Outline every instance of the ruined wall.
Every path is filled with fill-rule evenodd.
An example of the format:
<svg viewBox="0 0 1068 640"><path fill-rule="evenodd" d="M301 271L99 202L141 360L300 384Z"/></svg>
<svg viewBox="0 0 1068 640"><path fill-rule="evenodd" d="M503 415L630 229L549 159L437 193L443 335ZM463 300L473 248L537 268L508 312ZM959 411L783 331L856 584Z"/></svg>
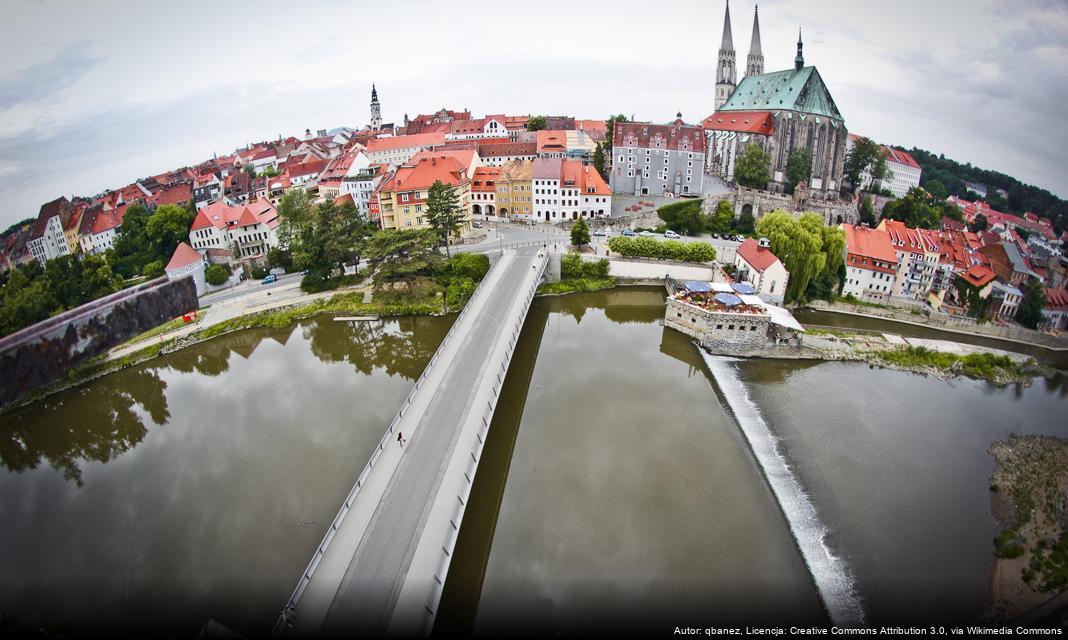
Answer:
<svg viewBox="0 0 1068 640"><path fill-rule="evenodd" d="M769 316L743 313L711 312L669 297L666 304L665 326L669 327L696 338L702 346L719 349L745 350L763 347L768 340Z"/></svg>
<svg viewBox="0 0 1068 640"><path fill-rule="evenodd" d="M54 379L72 367L164 322L199 308L195 282L189 277L173 281L163 277L91 302L0 339L0 369L4 374L0 381L0 406L9 403L21 395Z"/></svg>

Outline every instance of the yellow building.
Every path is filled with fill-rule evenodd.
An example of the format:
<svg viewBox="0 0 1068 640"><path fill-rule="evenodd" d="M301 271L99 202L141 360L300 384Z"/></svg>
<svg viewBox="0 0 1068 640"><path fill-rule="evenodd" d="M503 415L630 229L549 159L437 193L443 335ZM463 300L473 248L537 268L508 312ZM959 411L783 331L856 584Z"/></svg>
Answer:
<svg viewBox="0 0 1068 640"><path fill-rule="evenodd" d="M438 180L455 187L461 209L465 212L467 218L459 235L464 235L470 230L471 204L471 181L468 175L468 170L461 161L453 157L422 157L411 163L402 165L382 182L377 192L380 221L383 229L425 228L429 227L426 217L426 201L430 187Z"/></svg>
<svg viewBox="0 0 1068 640"><path fill-rule="evenodd" d="M65 228L65 237L69 253L74 254L79 253L81 248L80 235L79 231L82 217L86 207L84 205L76 207Z"/></svg>
<svg viewBox="0 0 1068 640"><path fill-rule="evenodd" d="M517 160L508 163L502 167L496 185L496 199L497 209L500 216L523 219L532 219L532 185L533 161L527 160L523 161Z"/></svg>

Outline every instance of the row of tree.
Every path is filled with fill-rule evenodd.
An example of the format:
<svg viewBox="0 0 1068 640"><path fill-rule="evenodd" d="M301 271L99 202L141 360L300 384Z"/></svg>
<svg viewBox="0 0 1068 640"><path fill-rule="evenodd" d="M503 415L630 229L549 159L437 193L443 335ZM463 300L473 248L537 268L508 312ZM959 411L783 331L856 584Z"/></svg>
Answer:
<svg viewBox="0 0 1068 640"><path fill-rule="evenodd" d="M733 205L727 200L721 200L712 214L705 214L702 209L703 201L699 199L688 199L664 205L656 212L667 228L684 235L697 235L704 233L726 234L731 233L749 234L754 231L755 220L751 212L744 212L735 219Z"/></svg>
<svg viewBox="0 0 1068 640"><path fill-rule="evenodd" d="M119 290L123 279L115 273L105 257L98 255L66 255L50 260L42 267L36 261L18 266L8 272L2 291L2 305L0 309L0 335L5 335Z"/></svg>

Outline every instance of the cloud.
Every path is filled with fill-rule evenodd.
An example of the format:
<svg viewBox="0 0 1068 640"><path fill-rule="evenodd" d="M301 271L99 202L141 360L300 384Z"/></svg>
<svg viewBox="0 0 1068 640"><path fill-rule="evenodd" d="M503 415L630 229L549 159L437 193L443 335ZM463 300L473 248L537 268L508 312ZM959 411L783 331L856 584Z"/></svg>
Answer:
<svg viewBox="0 0 1068 640"><path fill-rule="evenodd" d="M5 111L17 106L40 103L48 100L75 83L93 68L99 64L100 60L91 54L88 43L83 41L66 46L48 60L21 68L8 76L0 79L0 111Z"/></svg>

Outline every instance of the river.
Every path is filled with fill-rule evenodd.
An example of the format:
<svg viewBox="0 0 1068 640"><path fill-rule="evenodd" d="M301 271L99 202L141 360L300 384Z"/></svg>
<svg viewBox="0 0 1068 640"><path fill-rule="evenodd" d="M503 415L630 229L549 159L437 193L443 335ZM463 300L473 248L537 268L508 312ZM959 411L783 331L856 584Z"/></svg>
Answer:
<svg viewBox="0 0 1068 640"><path fill-rule="evenodd" d="M26 628L72 629L87 634L117 629L194 636L209 617L245 635L265 635L382 431L450 325L451 319L408 318L353 325L318 318L284 331L259 330L236 333L115 373L0 418L0 608ZM496 631L602 633L605 619L633 631L670 632L675 626L755 623L826 624L830 619L794 521L740 425L726 379L717 380L687 337L662 327L663 291L631 288L535 300L515 351L469 502L440 608L436 632L490 635ZM994 464L985 448L1010 432L1066 435L1060 417L1068 389L1062 377L1002 388L966 379L944 381L852 363L730 362L731 374L757 411L786 473L807 502L819 540L854 588L867 623L973 621L984 608L996 525L990 515L988 480Z"/></svg>

